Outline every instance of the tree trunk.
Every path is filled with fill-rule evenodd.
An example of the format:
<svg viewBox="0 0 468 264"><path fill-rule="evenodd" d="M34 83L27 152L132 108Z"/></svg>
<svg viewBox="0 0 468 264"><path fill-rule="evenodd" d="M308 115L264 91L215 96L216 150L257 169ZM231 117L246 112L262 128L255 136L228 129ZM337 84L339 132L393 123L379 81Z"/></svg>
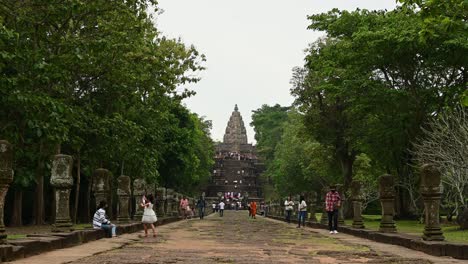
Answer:
<svg viewBox="0 0 468 264"><path fill-rule="evenodd" d="M346 199L346 203L344 205L344 217L347 218L351 218L353 215L353 209L352 204L349 198L350 197L346 197L346 192L347 194L353 179L353 166L355 159L356 155L353 153L350 154L346 152L341 155L341 158L340 163L341 161L342 174L344 181L343 192L345 193L339 193Z"/></svg>
<svg viewBox="0 0 468 264"><path fill-rule="evenodd" d="M80 178L81 170L81 163L80 154L78 151L77 158L77 175L76 182L75 197L73 215L73 223L76 224L77 222L77 217L79 201L80 193L80 182L81 176Z"/></svg>
<svg viewBox="0 0 468 264"><path fill-rule="evenodd" d="M45 221L44 195L44 171L43 148L43 144L41 140L39 148L39 157L35 175L36 179L35 203L34 208L35 213L34 214L35 217L34 222L37 225L43 225Z"/></svg>
<svg viewBox="0 0 468 264"><path fill-rule="evenodd" d="M22 200L23 194L21 190L17 189L15 189L14 193L13 210L10 223L10 226L22 226Z"/></svg>
<svg viewBox="0 0 468 264"><path fill-rule="evenodd" d="M91 207L91 195L92 183L93 179L92 176L90 177L88 177L88 185L86 197L86 219L90 219L91 212L90 212L92 208Z"/></svg>

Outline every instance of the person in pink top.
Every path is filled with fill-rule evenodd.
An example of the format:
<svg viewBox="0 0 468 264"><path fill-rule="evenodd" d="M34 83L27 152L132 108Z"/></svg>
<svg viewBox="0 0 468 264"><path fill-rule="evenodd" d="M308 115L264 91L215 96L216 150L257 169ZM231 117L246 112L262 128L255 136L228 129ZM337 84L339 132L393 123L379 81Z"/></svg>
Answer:
<svg viewBox="0 0 468 264"><path fill-rule="evenodd" d="M187 196L183 196L183 199L180 200L180 208L182 216L186 219L187 217L187 208L189 204L189 202L187 198L185 197Z"/></svg>

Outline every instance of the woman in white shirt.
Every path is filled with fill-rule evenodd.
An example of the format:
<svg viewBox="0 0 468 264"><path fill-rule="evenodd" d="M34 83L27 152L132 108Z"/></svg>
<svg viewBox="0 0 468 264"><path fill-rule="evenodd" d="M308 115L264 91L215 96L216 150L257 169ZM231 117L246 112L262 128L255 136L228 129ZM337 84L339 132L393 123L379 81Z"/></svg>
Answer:
<svg viewBox="0 0 468 264"><path fill-rule="evenodd" d="M290 196L289 195L287 199L284 203L286 214L286 220L289 224L290 223L292 211L293 211L294 202L292 201Z"/></svg>
<svg viewBox="0 0 468 264"><path fill-rule="evenodd" d="M302 222L302 226L305 227L305 220L307 212L307 204L306 204L304 196L301 195L300 198L300 202L298 206L298 224L297 228L300 228L301 224L301 220Z"/></svg>

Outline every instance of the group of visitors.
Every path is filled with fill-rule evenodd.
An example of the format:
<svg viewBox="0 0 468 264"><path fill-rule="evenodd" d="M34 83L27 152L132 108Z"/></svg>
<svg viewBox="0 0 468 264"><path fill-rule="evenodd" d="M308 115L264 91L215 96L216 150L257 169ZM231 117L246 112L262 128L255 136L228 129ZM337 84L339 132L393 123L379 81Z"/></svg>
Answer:
<svg viewBox="0 0 468 264"><path fill-rule="evenodd" d="M331 234L337 234L338 224L338 211L341 206L341 197L336 189L336 185L331 185L330 190L326 193L325 200L325 210L327 213L329 230ZM304 196L301 195L299 201L298 208L298 224L297 228L300 228L302 222L302 226L305 227L305 222L307 211L307 205ZM284 203L286 215L286 220L289 224L291 221L291 216L294 209L294 203L289 196Z"/></svg>
<svg viewBox="0 0 468 264"><path fill-rule="evenodd" d="M218 159L224 159L243 160L252 160L257 159L257 157L251 153L241 154L237 152L218 152L215 157Z"/></svg>
<svg viewBox="0 0 468 264"><path fill-rule="evenodd" d="M191 208L189 204L189 201L186 196L183 196L183 197L180 201L179 205L180 211L181 216L185 219L189 219L193 217L195 214L195 208ZM195 205L194 205L198 210L198 215L200 219L204 219L205 214L206 202L203 196L200 196Z"/></svg>
<svg viewBox="0 0 468 264"><path fill-rule="evenodd" d="M105 231L107 237L117 237L117 229L116 225L111 222L106 215L106 210L108 206L106 201L100 201L98 208L95 213L93 217L93 229L101 229ZM154 225L157 221L157 217L154 211L153 206L154 197L151 194L147 196L143 196L140 205L143 209L143 215L141 221L144 227L145 237L149 236L148 235L148 226L152 228L153 233L153 237L156 237L156 230Z"/></svg>

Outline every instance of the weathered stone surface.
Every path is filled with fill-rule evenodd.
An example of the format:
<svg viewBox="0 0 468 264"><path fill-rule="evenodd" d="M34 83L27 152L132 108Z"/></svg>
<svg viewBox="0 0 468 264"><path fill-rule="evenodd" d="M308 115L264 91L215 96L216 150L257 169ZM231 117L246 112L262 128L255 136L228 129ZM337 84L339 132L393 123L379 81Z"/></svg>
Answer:
<svg viewBox="0 0 468 264"><path fill-rule="evenodd" d="M382 208L382 216L380 225L379 230L381 232L392 233L397 231L396 228L394 219L395 209L394 211L395 203L395 193L394 176L386 174L379 177L379 196Z"/></svg>
<svg viewBox="0 0 468 264"><path fill-rule="evenodd" d="M341 198L341 205L338 209L338 225L341 226L345 224L344 217L344 208L347 201L347 198L345 193L344 192L344 186L341 184L337 184L336 187L337 187L337 191L339 194Z"/></svg>
<svg viewBox="0 0 468 264"><path fill-rule="evenodd" d="M134 180L133 185L133 193L135 201L135 213L133 217L134 220L139 220L143 215L143 209L140 205L142 201L142 196L146 194L146 181L143 179L138 178Z"/></svg>
<svg viewBox="0 0 468 264"><path fill-rule="evenodd" d="M468 229L468 207L467 207L460 209L460 212L457 217L457 223L459 224L460 228L464 230Z"/></svg>
<svg viewBox="0 0 468 264"><path fill-rule="evenodd" d="M245 126L239 111L238 110L237 104L236 103L235 107L234 111L233 111L226 128L224 138L224 142L230 144L247 144L247 138Z"/></svg>
<svg viewBox="0 0 468 264"><path fill-rule="evenodd" d="M73 184L72 170L73 166L73 160L72 156L59 154L60 155L55 155L52 166L51 177L50 181L51 185L57 188L62 188L60 187L69 188L74 185Z"/></svg>
<svg viewBox="0 0 468 264"><path fill-rule="evenodd" d="M242 117L236 105L227 125L223 143L215 144L216 155L215 156L215 163L213 167L211 183L207 186L206 193L207 200L212 200L216 198L218 193L226 199L227 208L230 207L231 202L241 202L245 207L247 202L243 193L249 193L250 200L254 200L260 205L262 194L261 182L258 178L265 168L264 164L257 158L256 147L247 143L247 135Z"/></svg>
<svg viewBox="0 0 468 264"><path fill-rule="evenodd" d="M357 181L353 181L352 183L351 181L351 198L353 205L353 220L352 227L355 228L365 228L363 221L362 214L362 204L363 198L361 190L361 186L362 186L361 182Z"/></svg>
<svg viewBox="0 0 468 264"><path fill-rule="evenodd" d="M310 192L308 196L308 201L307 201L309 217L309 221L316 222L317 222L316 213L316 212L317 192ZM282 209L281 211L283 211Z"/></svg>
<svg viewBox="0 0 468 264"><path fill-rule="evenodd" d="M93 183L92 188L95 198L96 206L98 206L101 200L102 201L106 201L108 205L109 203L110 185L110 173L107 169L101 168L99 168L94 171L93 178Z"/></svg>
<svg viewBox="0 0 468 264"><path fill-rule="evenodd" d="M126 195L130 196L131 194L131 180L129 176L122 175L117 178L118 187L117 192L118 195Z"/></svg>
<svg viewBox="0 0 468 264"><path fill-rule="evenodd" d="M323 224L328 224L328 216L326 210L326 205L325 198L329 188L327 187L323 187L321 190L321 198L319 199L320 203L320 207L318 208L321 208L322 215L321 216L320 223Z"/></svg>
<svg viewBox="0 0 468 264"><path fill-rule="evenodd" d="M442 196L441 181L441 175L437 168L430 164L424 164L421 168L421 194L424 202L425 214L425 226L422 238L429 241L441 241L445 240L440 226L439 217L440 201Z"/></svg>
<svg viewBox="0 0 468 264"><path fill-rule="evenodd" d="M165 214L165 205L166 193L166 189L160 187L156 189L155 200L156 211L158 216L164 216Z"/></svg>
<svg viewBox="0 0 468 264"><path fill-rule="evenodd" d="M130 181L131 181L129 176L122 175L117 178L118 186L117 192L119 200L118 212L117 219L119 223L125 223L130 221L130 214L129 212L130 208L130 204L131 190Z"/></svg>
<svg viewBox="0 0 468 264"><path fill-rule="evenodd" d="M70 200L70 192L73 185L73 179L72 172L73 164L73 160L72 156L59 154L54 156L52 167L50 183L55 189L55 200L56 204L55 206L56 212L55 221L52 227L52 232L65 232L73 230L73 224L71 223L69 206Z"/></svg>
<svg viewBox="0 0 468 264"><path fill-rule="evenodd" d="M13 164L13 147L9 142L4 140L0 140L0 245L6 242L7 235L5 234L4 217L4 209L5 197L8 191L10 184L13 180L14 173L12 168Z"/></svg>

